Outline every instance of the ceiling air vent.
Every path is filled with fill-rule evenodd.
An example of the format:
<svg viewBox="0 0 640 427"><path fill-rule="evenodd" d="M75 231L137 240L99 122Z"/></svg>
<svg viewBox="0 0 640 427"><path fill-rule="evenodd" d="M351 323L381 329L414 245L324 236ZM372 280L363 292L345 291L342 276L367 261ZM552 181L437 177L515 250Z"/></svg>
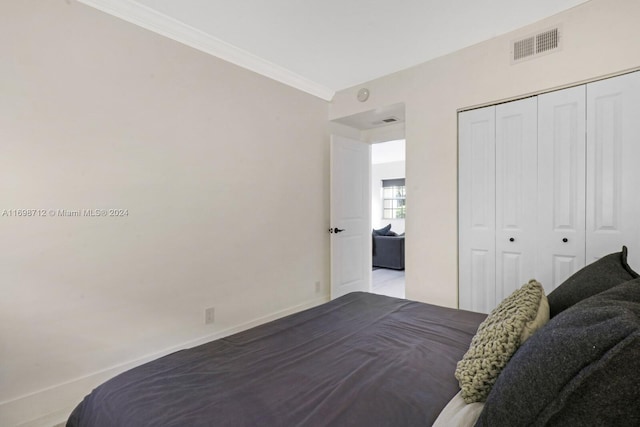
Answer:
<svg viewBox="0 0 640 427"><path fill-rule="evenodd" d="M523 60L539 56L559 50L561 46L560 28L556 27L542 32L519 39L513 42L511 59L512 63L517 63Z"/></svg>
<svg viewBox="0 0 640 427"><path fill-rule="evenodd" d="M401 121L400 120L399 118L394 116L392 116L372 122L372 125L382 125L391 124L397 122Z"/></svg>
<svg viewBox="0 0 640 427"><path fill-rule="evenodd" d="M535 54L535 39L534 36L514 42L513 49L513 60L517 61L527 57Z"/></svg>
<svg viewBox="0 0 640 427"><path fill-rule="evenodd" d="M536 53L540 53L559 48L559 32L558 28L554 28L554 29L543 32L536 35Z"/></svg>

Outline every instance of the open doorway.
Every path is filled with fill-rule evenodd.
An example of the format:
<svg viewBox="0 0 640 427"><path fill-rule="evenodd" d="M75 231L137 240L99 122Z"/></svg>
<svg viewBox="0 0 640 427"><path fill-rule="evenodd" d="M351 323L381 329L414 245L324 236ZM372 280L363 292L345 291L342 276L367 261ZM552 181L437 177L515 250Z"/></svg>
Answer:
<svg viewBox="0 0 640 427"><path fill-rule="evenodd" d="M386 198L396 200L387 202L387 211L383 212L384 200L382 186L397 186L398 182L382 182L383 178L378 174L378 170L390 167L389 163L402 162L402 168L391 174L389 180L397 178L404 179L405 143L405 105L400 103L361 112L348 116L331 119L329 125L332 139L344 137L370 145L373 161L367 162L366 181L371 184L371 190L367 191L367 200L371 213L367 214L367 221L374 230L391 224L388 230L399 235L404 234L404 218L399 218L405 215L404 201L399 201L404 195L404 189L399 196L396 188L387 190L395 196ZM363 241L351 244L353 250L366 245L366 254L356 260L350 259L338 250L334 250L333 244L339 239L335 234L331 237L332 246L331 253L332 288L334 282L339 282L334 276L334 272L342 272L340 265L348 265L355 268L363 267L370 273L366 291L405 298L404 238L394 240L402 240L401 264L394 264L374 269L374 233L367 231ZM332 189L331 194L331 227L337 227L333 218L335 201ZM332 169L330 181L334 182L334 173ZM360 173L350 167L351 174ZM338 235L345 240L344 232ZM399 254L396 249L392 253Z"/></svg>
<svg viewBox="0 0 640 427"><path fill-rule="evenodd" d="M389 141L373 144L371 151L371 223L373 228L372 237L372 292L400 298L405 298L405 220L406 216L405 139Z"/></svg>

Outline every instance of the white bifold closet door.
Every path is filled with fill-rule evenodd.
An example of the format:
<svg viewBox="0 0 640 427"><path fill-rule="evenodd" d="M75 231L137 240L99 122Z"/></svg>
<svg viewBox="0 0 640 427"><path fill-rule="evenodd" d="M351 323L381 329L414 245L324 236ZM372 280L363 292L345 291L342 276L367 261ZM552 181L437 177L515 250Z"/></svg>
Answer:
<svg viewBox="0 0 640 427"><path fill-rule="evenodd" d="M496 298L495 281L495 107L491 106L462 113L459 116L459 272L459 308L486 313L494 306Z"/></svg>
<svg viewBox="0 0 640 427"><path fill-rule="evenodd" d="M619 251L623 244L629 247L629 265L640 272L640 71L586 85L587 86L587 193L586 262L590 263L606 254Z"/></svg>
<svg viewBox="0 0 640 427"><path fill-rule="evenodd" d="M504 298L531 278L537 278L549 293L580 268L610 253L619 252L623 244L629 248L628 262L633 269L640 272L640 71L588 84L459 114L459 227L460 243L459 276L460 308L488 312Z"/></svg>
<svg viewBox="0 0 640 427"><path fill-rule="evenodd" d="M537 234L538 239L535 277L549 293L575 272L585 266L585 157L586 151L585 116L586 91L584 85L538 96L538 183L537 206L538 217Z"/></svg>
<svg viewBox="0 0 640 427"><path fill-rule="evenodd" d="M508 295L535 276L537 199L537 97L533 97L507 103L496 106L496 231L495 236L496 244L496 276L495 280L496 296L492 308Z"/></svg>

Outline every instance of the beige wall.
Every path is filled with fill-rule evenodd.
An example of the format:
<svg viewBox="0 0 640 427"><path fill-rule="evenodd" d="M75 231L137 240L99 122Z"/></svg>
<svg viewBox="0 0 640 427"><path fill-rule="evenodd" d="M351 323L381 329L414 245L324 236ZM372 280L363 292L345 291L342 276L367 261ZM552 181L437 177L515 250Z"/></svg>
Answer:
<svg viewBox="0 0 640 427"><path fill-rule="evenodd" d="M533 25L401 72L338 93L330 106L330 120L404 101L406 110L407 194L407 260L407 298L449 306L457 306L457 109L498 101L546 90L640 67L640 0L592 0L582 5ZM562 24L563 46L561 51L514 65L509 64L510 43L513 39L557 25ZM356 101L357 89L364 86L370 88L371 96L366 103Z"/></svg>
<svg viewBox="0 0 640 427"><path fill-rule="evenodd" d="M119 371L154 356L326 300L328 293L328 150L326 102L157 35L73 1L57 0L7 0L0 3L0 212L11 209L43 209L47 217L0 216L2 259L0 263L0 425L50 425L62 420L93 386ZM127 217L50 217L49 209L127 208ZM204 325L204 309L215 306L215 324ZM316 294L315 282L323 288Z"/></svg>

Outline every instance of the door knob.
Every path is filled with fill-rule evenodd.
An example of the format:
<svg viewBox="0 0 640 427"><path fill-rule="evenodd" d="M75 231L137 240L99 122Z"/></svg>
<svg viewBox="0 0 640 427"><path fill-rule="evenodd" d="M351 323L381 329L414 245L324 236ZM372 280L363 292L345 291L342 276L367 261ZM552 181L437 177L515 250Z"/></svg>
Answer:
<svg viewBox="0 0 640 427"><path fill-rule="evenodd" d="M568 241L568 237L567 239L566 237L561 240L565 243L569 242Z"/></svg>
<svg viewBox="0 0 640 427"><path fill-rule="evenodd" d="M336 227L337 228L330 228L329 231L331 233L339 233L345 231L345 229L341 229Z"/></svg>
<svg viewBox="0 0 640 427"><path fill-rule="evenodd" d="M509 239L510 242L514 242L516 240L512 237L510 238Z"/></svg>

